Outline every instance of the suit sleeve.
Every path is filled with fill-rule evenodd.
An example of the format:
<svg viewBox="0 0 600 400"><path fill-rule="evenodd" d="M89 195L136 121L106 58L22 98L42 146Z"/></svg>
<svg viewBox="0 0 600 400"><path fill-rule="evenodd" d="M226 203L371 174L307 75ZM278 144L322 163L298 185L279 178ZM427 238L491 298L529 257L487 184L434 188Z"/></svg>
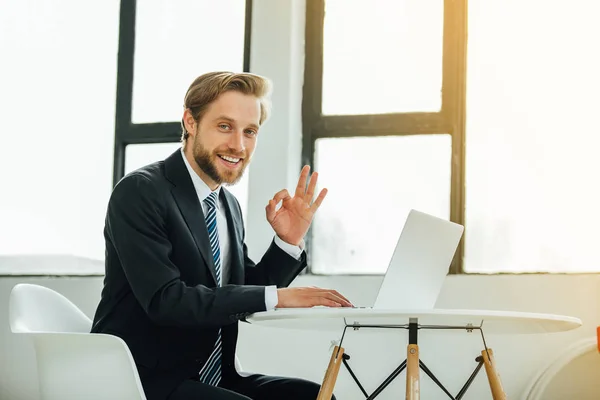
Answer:
<svg viewBox="0 0 600 400"><path fill-rule="evenodd" d="M306 254L303 250L298 260L284 250L273 240L269 248L262 258L259 263L255 263L249 258L246 244L244 242L243 247L245 270L245 283L251 285L260 285L267 286L274 285L278 287L287 287L307 265Z"/></svg>
<svg viewBox="0 0 600 400"><path fill-rule="evenodd" d="M303 252L299 261L293 258L273 242L272 242L269 248L260 261L256 264L247 256L247 248L244 243L245 277L245 283L251 285L264 285L262 286L274 285L280 288L289 286L296 277L307 265L305 252Z"/></svg>
<svg viewBox="0 0 600 400"><path fill-rule="evenodd" d="M134 174L126 177L116 186L110 199L107 213L106 234L117 253L125 275L134 295L149 317L158 325L188 327L214 327L227 325L238 321L251 313L265 311L264 293L266 288L260 286L246 286L232 285L216 288L210 288L202 285L188 286L181 280L179 270L168 257L172 249L167 233L165 220L166 212L165 202L158 192L154 183L141 174Z"/></svg>

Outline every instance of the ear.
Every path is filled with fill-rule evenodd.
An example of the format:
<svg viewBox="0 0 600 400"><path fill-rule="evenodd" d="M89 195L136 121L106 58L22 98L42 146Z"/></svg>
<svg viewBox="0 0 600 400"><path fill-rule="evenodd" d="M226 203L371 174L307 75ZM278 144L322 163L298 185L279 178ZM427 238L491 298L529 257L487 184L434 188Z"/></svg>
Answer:
<svg viewBox="0 0 600 400"><path fill-rule="evenodd" d="M185 109L183 117L184 125L187 131L191 137L194 137L196 133L197 124L190 110L189 109Z"/></svg>

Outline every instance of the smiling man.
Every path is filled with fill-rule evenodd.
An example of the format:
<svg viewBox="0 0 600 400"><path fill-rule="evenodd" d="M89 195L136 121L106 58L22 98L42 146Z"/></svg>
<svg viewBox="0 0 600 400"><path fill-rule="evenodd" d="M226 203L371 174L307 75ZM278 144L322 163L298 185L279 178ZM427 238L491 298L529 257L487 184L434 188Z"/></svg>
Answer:
<svg viewBox="0 0 600 400"><path fill-rule="evenodd" d="M182 147L166 159L143 167L125 176L115 187L109 201L104 232L106 245L105 280L92 331L120 336L131 349L148 400L244 400L316 399L320 385L300 379L254 375L241 377L236 370L234 361L239 322L249 314L275 308L324 306L348 308L352 304L337 291L317 288L287 288L306 265L303 239L327 191L322 191L314 198L318 173L309 176L309 166L303 168L293 197L283 188L266 205L266 217L275 232L272 244L257 264L248 258L241 210L236 198L222 186L239 181L256 147L260 128L267 119L270 82L259 75L216 72L200 76L192 83L185 96L182 123Z"/></svg>

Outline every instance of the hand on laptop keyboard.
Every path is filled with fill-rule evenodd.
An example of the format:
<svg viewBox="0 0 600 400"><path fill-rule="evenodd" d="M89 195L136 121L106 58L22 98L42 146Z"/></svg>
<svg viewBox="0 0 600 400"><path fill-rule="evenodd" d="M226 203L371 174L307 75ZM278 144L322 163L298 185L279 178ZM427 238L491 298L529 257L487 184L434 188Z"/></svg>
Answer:
<svg viewBox="0 0 600 400"><path fill-rule="evenodd" d="M353 307L353 304L336 290L313 287L301 287L299 288L283 288L277 290L278 298L278 303L276 308L303 308L319 306L332 307Z"/></svg>

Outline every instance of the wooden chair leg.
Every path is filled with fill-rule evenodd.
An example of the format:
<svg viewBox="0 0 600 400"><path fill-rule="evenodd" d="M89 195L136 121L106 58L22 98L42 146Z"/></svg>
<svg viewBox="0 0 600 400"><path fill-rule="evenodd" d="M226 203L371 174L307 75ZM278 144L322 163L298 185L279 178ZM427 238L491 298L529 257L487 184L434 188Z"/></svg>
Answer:
<svg viewBox="0 0 600 400"><path fill-rule="evenodd" d="M506 394L503 389L499 374L495 367L495 362L492 349L482 350L482 357L484 362L485 368L489 383L492 394L493 400L506 400L507 398Z"/></svg>
<svg viewBox="0 0 600 400"><path fill-rule="evenodd" d="M331 400L341 364L342 364L342 358L344 353L344 349L337 346L335 346L327 369L324 378L321 388L318 395L317 400Z"/></svg>
<svg viewBox="0 0 600 400"><path fill-rule="evenodd" d="M409 344L407 348L407 361L406 400L420 400L420 383L419 379L420 375L419 358L419 352L418 345L414 344Z"/></svg>

